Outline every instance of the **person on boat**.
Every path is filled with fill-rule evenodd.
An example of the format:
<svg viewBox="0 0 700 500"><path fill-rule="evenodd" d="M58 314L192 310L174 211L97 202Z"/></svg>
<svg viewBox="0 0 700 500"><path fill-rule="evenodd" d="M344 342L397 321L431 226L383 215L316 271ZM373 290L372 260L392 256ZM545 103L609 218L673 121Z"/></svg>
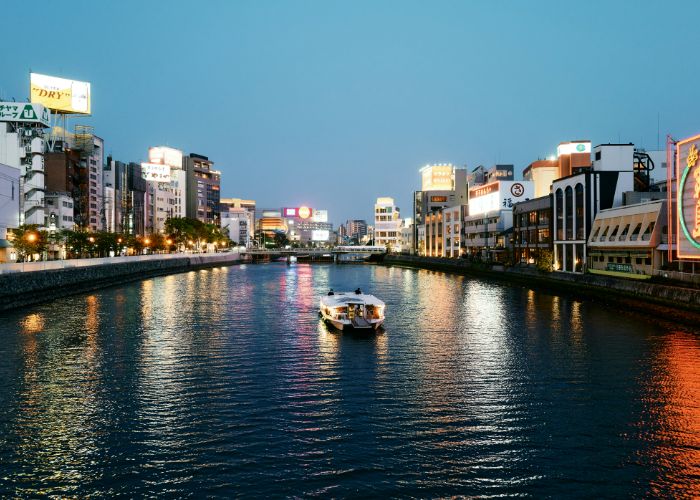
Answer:
<svg viewBox="0 0 700 500"><path fill-rule="evenodd" d="M355 294L362 294L361 290L359 287L355 290Z"/></svg>
<svg viewBox="0 0 700 500"><path fill-rule="evenodd" d="M332 288L331 288L327 295L329 296L333 296L334 294L334 292Z"/></svg>

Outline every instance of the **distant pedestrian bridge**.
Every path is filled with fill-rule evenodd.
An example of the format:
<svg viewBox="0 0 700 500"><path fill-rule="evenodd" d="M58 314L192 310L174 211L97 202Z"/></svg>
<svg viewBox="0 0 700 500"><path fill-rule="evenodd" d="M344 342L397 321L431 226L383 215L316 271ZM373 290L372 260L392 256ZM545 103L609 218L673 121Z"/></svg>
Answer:
<svg viewBox="0 0 700 500"><path fill-rule="evenodd" d="M386 248L383 246L338 246L333 248L287 248L269 249L251 248L242 250L242 255L248 255L254 260L275 260L285 258L289 261L293 256L301 260L345 262L361 261L366 260L373 255L378 255L386 253Z"/></svg>

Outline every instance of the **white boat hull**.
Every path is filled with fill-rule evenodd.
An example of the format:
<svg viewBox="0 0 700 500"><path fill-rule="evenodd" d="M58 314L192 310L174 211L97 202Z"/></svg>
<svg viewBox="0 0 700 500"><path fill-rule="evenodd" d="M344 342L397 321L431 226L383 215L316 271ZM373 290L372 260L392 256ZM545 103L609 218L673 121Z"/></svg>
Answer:
<svg viewBox="0 0 700 500"><path fill-rule="evenodd" d="M354 330L363 331L376 330L380 328L383 324L383 320L379 320L374 322L369 323L369 326L363 327L359 327L354 325L348 321L344 321L323 317L324 322L330 325L339 330Z"/></svg>

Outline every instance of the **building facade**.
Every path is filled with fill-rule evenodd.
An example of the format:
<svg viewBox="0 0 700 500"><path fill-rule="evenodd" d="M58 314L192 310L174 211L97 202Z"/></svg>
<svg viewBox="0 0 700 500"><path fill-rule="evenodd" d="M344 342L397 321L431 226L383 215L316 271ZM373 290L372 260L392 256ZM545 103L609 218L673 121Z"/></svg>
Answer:
<svg viewBox="0 0 700 500"><path fill-rule="evenodd" d="M45 130L49 127L50 111L40 104L28 103L0 102L0 164L19 170L20 183L19 189L23 196L18 196L19 208L19 224L35 224L43 227L46 223L44 206L45 180Z"/></svg>
<svg viewBox="0 0 700 500"><path fill-rule="evenodd" d="M649 278L667 262L665 249L660 248L667 234L667 205L665 199L637 204L602 210L596 216L588 241L587 271L596 274L604 274L634 278Z"/></svg>
<svg viewBox="0 0 700 500"><path fill-rule="evenodd" d="M458 206L449 207L442 210L443 218L443 235L442 233L443 248L442 257L457 258L461 256L463 252L463 222L466 218L468 213L468 205L456 205Z"/></svg>
<svg viewBox="0 0 700 500"><path fill-rule="evenodd" d="M545 259L551 259L552 251L552 204L551 195L547 195L514 204L513 209L513 263L528 264L536 264L540 262L546 267Z"/></svg>
<svg viewBox="0 0 700 500"><path fill-rule="evenodd" d="M374 217L375 245L380 246L385 246L392 251L400 251L401 229L403 222L400 216L400 209L396 206L393 198L387 197L381 197L376 200L374 208Z"/></svg>
<svg viewBox="0 0 700 500"><path fill-rule="evenodd" d="M45 195L46 215L47 225L50 230L59 230L66 229L71 230L75 227L74 217L73 199L68 192L47 192Z"/></svg>
<svg viewBox="0 0 700 500"><path fill-rule="evenodd" d="M420 169L421 179L421 190L413 192L413 212L412 216L414 225L413 246L413 252L421 254L427 246L424 237L429 233L420 227L426 224L428 214L452 206L468 203L467 178L467 173L466 169L456 167L451 164L435 164L426 166Z"/></svg>
<svg viewBox="0 0 700 500"><path fill-rule="evenodd" d="M554 271L584 273L587 261L586 243L594 220L600 210L622 206L625 192L634 190L633 155L635 147L631 144L607 144L597 146L594 150L594 159L592 167L580 169L577 173L555 180L552 185L552 222Z"/></svg>
<svg viewBox="0 0 700 500"><path fill-rule="evenodd" d="M197 219L205 223L220 224L220 181L221 173L213 168L214 163L205 156L192 153L188 156L184 157L183 162L186 172L186 216Z"/></svg>
<svg viewBox="0 0 700 500"><path fill-rule="evenodd" d="M504 261L509 259L510 240L513 227L513 207L519 202L532 198L534 189L532 181L518 181L507 180L492 182L484 185L471 187L469 193L468 215L464 219L464 241L465 253L470 256L488 260Z"/></svg>

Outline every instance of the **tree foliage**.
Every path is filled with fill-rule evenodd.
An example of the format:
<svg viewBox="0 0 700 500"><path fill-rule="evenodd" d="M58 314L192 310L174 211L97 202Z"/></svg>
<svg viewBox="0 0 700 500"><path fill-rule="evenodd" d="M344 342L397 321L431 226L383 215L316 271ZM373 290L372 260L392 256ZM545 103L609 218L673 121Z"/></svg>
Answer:
<svg viewBox="0 0 700 500"><path fill-rule="evenodd" d="M37 254L41 255L47 249L49 241L49 233L45 230L40 230L38 225L23 225L17 228L9 229L12 236L12 244L17 253L17 258L18 262L23 262L33 255Z"/></svg>

